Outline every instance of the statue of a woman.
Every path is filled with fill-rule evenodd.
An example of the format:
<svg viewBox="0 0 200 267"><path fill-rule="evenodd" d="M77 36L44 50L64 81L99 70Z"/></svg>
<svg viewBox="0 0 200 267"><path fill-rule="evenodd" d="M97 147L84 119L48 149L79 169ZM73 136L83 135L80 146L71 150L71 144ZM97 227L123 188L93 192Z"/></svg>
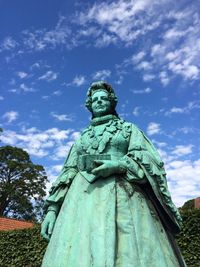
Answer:
<svg viewBox="0 0 200 267"><path fill-rule="evenodd" d="M178 267L186 266L175 242L174 235L179 232L181 218L171 199L167 186L163 163L152 144L136 126L119 118L115 110L117 98L112 88L109 84L100 81L92 84L87 94L86 106L92 113L92 122L82 133L80 137L72 147L61 173L51 188L50 195L47 200L48 210L42 226L42 234L45 238L50 239L43 261L42 267L156 267Z"/></svg>

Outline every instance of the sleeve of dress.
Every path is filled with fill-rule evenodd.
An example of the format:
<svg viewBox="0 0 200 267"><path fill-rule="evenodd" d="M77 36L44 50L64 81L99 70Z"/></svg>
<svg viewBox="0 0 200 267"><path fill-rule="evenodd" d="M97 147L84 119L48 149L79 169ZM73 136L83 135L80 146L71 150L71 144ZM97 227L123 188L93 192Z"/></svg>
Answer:
<svg viewBox="0 0 200 267"><path fill-rule="evenodd" d="M125 156L124 159L127 163L126 179L129 181L135 181L145 185L143 187L145 191L149 187L152 191L147 192L150 198L153 194L158 201L171 219L174 221L178 228L182 224L182 220L179 212L173 202L167 185L166 174L164 167L164 164L154 146L144 134L143 132L138 129L135 125L131 125L131 130L128 152Z"/></svg>
<svg viewBox="0 0 200 267"><path fill-rule="evenodd" d="M46 200L45 205L48 209L48 211L51 210L56 212L57 213L59 212L60 208L68 190L73 179L76 175L78 171L77 168L77 154L76 145L74 144L70 150L68 156L65 161L65 162L60 174L54 183L53 183L51 188L49 192L49 196Z"/></svg>
<svg viewBox="0 0 200 267"><path fill-rule="evenodd" d="M130 181L131 182L145 183L146 179L145 174L143 168L140 163L138 156L138 151L142 152L143 149L144 151L144 143L140 132L138 128L133 125L129 123L125 123L123 126L123 135L124 137L129 139L129 143L128 150L127 154L122 158L121 157L120 164L123 169L124 167L125 176L126 180Z"/></svg>
<svg viewBox="0 0 200 267"><path fill-rule="evenodd" d="M126 160L127 164L127 179L131 180L140 179L148 181L148 177L154 177L165 176L166 174L164 168L164 164L155 148L145 135L136 126L132 125L131 128L131 133L130 135L128 151L124 158ZM167 186L166 182L164 186Z"/></svg>

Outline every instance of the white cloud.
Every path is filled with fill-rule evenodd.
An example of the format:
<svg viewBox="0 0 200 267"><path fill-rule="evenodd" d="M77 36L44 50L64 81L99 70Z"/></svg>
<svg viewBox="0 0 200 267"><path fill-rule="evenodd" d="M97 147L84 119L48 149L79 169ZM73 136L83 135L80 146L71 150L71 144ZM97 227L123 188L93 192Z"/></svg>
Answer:
<svg viewBox="0 0 200 267"><path fill-rule="evenodd" d="M129 57L124 59L122 63L119 66L118 64L118 68L120 67L122 68L130 66L128 65L137 66L143 62L145 62L147 61L144 61L144 57L146 56L146 52L142 51L141 51L137 53L132 55ZM145 66L146 63L144 63Z"/></svg>
<svg viewBox="0 0 200 267"><path fill-rule="evenodd" d="M148 82L159 78L163 86L168 85L170 81L179 76L185 80L192 81L197 81L200 77L200 65L199 61L200 53L200 19L196 7L193 3L185 7L180 3L173 5L172 0L161 0L158 5L158 0L116 0L112 1L95 2L87 8L79 10L69 18L60 16L57 24L51 29L38 29L32 32L27 30L22 32L23 48L27 51L41 51L45 49L55 49L58 45L70 49L84 43L88 46L93 46L102 47L112 45L121 45L128 47L132 45L135 51L135 47L140 47L140 51L137 51L121 64L122 70L125 66L124 73L120 72L119 79L115 82L120 84L129 66L133 65L135 70L140 71L144 81ZM17 45L16 41L11 37L7 37L1 45L6 49L14 49ZM82 79L78 81L75 76L74 85L79 86L86 82L81 74ZM55 75L49 77L44 74L38 79L51 80L56 79Z"/></svg>
<svg viewBox="0 0 200 267"><path fill-rule="evenodd" d="M23 83L19 85L21 86L19 87L20 91L25 92L34 92L35 90L31 87L29 87Z"/></svg>
<svg viewBox="0 0 200 267"><path fill-rule="evenodd" d="M51 138L55 140L63 140L67 138L68 138L69 133L73 132L72 131L71 129L65 130L60 130L56 128L52 128L47 130L46 129L46 133L49 135L51 135Z"/></svg>
<svg viewBox="0 0 200 267"><path fill-rule="evenodd" d="M194 128L190 127L184 127L177 129L178 130L174 133L178 132L181 132L185 134L193 133L195 130Z"/></svg>
<svg viewBox="0 0 200 267"><path fill-rule="evenodd" d="M34 127L30 128L23 128L20 133L14 132L16 131L4 130L1 136L1 142L7 145L11 145L23 148L31 155L37 157L41 157L48 156L52 159L57 160L66 157L67 154L71 146L74 142L78 135L78 133L72 129L64 130L60 130L57 128L52 128L42 131Z"/></svg>
<svg viewBox="0 0 200 267"><path fill-rule="evenodd" d="M200 78L200 65L198 59L200 55L200 19L193 4L188 8L182 9L181 12L176 11L172 11L170 16L169 14L164 17L164 19L173 18L173 23L164 31L162 36L162 40L159 44L155 44L152 48L151 53L152 58L155 65L160 68L169 76L175 76L179 75L185 80L196 80ZM162 76L160 76L162 84L163 83ZM176 9L180 8L178 5ZM178 15L181 14L181 16Z"/></svg>
<svg viewBox="0 0 200 267"><path fill-rule="evenodd" d="M184 79L189 79L194 80L199 78L199 67L198 67L194 65L184 64L186 63L178 61L180 62L171 61L168 65L169 70L170 70L176 74L182 75Z"/></svg>
<svg viewBox="0 0 200 267"><path fill-rule="evenodd" d="M164 39L169 39L176 38L174 39L179 38L185 36L187 33L187 31L180 31L173 28L172 28L168 30L164 33Z"/></svg>
<svg viewBox="0 0 200 267"><path fill-rule="evenodd" d="M57 90L53 92L53 95L58 96L62 95L62 92L59 90Z"/></svg>
<svg viewBox="0 0 200 267"><path fill-rule="evenodd" d="M153 143L157 145L155 146L158 146L160 148L166 147L167 145L167 143L165 142L159 142L155 140L152 140Z"/></svg>
<svg viewBox="0 0 200 267"><path fill-rule="evenodd" d="M51 97L47 95L45 95L41 97L42 99L46 101L47 100Z"/></svg>
<svg viewBox="0 0 200 267"><path fill-rule="evenodd" d="M31 87L26 85L27 84L21 83L18 88L14 88L9 90L9 92L18 94L23 93L35 92L36 91L35 89Z"/></svg>
<svg viewBox="0 0 200 267"><path fill-rule="evenodd" d="M80 132L76 131L74 131L71 135L72 140L75 140L80 137Z"/></svg>
<svg viewBox="0 0 200 267"><path fill-rule="evenodd" d="M62 158L66 158L66 157L68 154L70 150L70 149L74 142L73 141L69 141L68 143L67 141L67 144L60 145L55 149L54 153L51 157L51 159L56 160L58 160Z"/></svg>
<svg viewBox="0 0 200 267"><path fill-rule="evenodd" d="M16 120L17 120L18 116L19 118L19 113L16 111L9 111L5 113L2 117L3 119L7 120L8 123L10 123Z"/></svg>
<svg viewBox="0 0 200 267"><path fill-rule="evenodd" d="M48 82L52 81L57 79L58 75L58 74L52 71L48 71L37 79L42 80L44 80Z"/></svg>
<svg viewBox="0 0 200 267"><path fill-rule="evenodd" d="M99 24L104 25L110 23L117 20L118 21L123 22L123 21L133 17L137 12L144 9L147 5L149 1L132 1L128 2L124 1L115 1L110 3L106 3L94 4L92 8L90 8L86 14L82 13L80 18L82 22L86 22L90 20L96 20Z"/></svg>
<svg viewBox="0 0 200 267"><path fill-rule="evenodd" d="M141 62L137 65L136 69L141 70L151 70L152 68L152 64L149 62L147 61L143 61Z"/></svg>
<svg viewBox="0 0 200 267"><path fill-rule="evenodd" d="M0 101L3 101L4 99L4 97L0 95Z"/></svg>
<svg viewBox="0 0 200 267"><path fill-rule="evenodd" d="M76 75L78 76L75 76L72 82L72 84L78 87L82 85L86 82L85 76L81 75Z"/></svg>
<svg viewBox="0 0 200 267"><path fill-rule="evenodd" d="M163 144L154 140L155 145L159 147L158 151L161 157L165 164L165 168L166 170L169 189L172 195L172 198L176 205L180 207L188 200L199 196L200 188L199 180L200 174L200 159L194 160L193 161L188 159L186 160L182 158L193 153L192 149L193 145L189 144L185 145L178 145L174 147L169 146L171 145L165 143Z"/></svg>
<svg viewBox="0 0 200 267"><path fill-rule="evenodd" d="M57 165L59 164L55 165L51 167L52 171L54 171L58 173L61 171L62 167L62 165Z"/></svg>
<svg viewBox="0 0 200 267"><path fill-rule="evenodd" d="M133 67L135 71L140 71L140 75L141 73L143 77L143 80L146 82L151 81L156 78L155 74L153 72L153 64L151 61L147 61L144 57L148 54L144 51L141 51L137 53L132 55L129 57L124 59L120 64L116 64L116 66L115 66L117 74L119 75L120 81L122 81L125 75L130 71L130 68L128 67L132 66ZM137 93L137 90L134 91ZM148 93L148 88L147 91ZM138 92L139 94L139 89Z"/></svg>
<svg viewBox="0 0 200 267"><path fill-rule="evenodd" d="M96 39L96 41L95 46L99 48L106 47L110 45L110 44L114 44L117 43L117 39L114 35L110 35L106 33L102 33L100 37Z"/></svg>
<svg viewBox="0 0 200 267"><path fill-rule="evenodd" d="M143 80L147 82L147 81L151 81L151 80L155 79L155 75L153 74L144 74L143 76Z"/></svg>
<svg viewBox="0 0 200 267"><path fill-rule="evenodd" d="M73 119L74 118L70 115L62 114L57 114L53 112L51 114L52 118L53 117L59 121L72 121Z"/></svg>
<svg viewBox="0 0 200 267"><path fill-rule="evenodd" d="M17 73L18 77L22 79L26 78L28 75L26 72L20 71L18 72Z"/></svg>
<svg viewBox="0 0 200 267"><path fill-rule="evenodd" d="M161 71L159 75L161 83L165 86L169 84L170 80L169 75L166 71Z"/></svg>
<svg viewBox="0 0 200 267"><path fill-rule="evenodd" d="M60 17L55 27L49 30L45 29L46 28L33 31L25 30L22 32L23 40L23 44L26 50L35 51L42 51L46 49L55 49L58 45L62 45L68 48L70 48L74 46L76 46L76 41L71 35L71 31L67 24L68 24L65 17L61 16Z"/></svg>
<svg viewBox="0 0 200 267"><path fill-rule="evenodd" d="M120 74L120 72L117 73L118 76L116 81L114 82L119 85L122 84L124 78L123 75Z"/></svg>
<svg viewBox="0 0 200 267"><path fill-rule="evenodd" d="M149 16L144 16L144 12L148 9L149 14L152 12L154 4L156 4L156 1L145 0L141 1L142 0L131 1L120 0L107 3L108 2L96 3L90 8L84 12L79 13L76 18L80 23L86 27L93 25L98 25L102 31L101 35L101 39L106 36L109 41L105 40L101 41L106 45L108 45L112 42L122 41L127 43L131 43L140 36L158 27L160 21L149 21ZM148 21L148 24L144 23Z"/></svg>
<svg viewBox="0 0 200 267"><path fill-rule="evenodd" d="M188 103L187 106L181 107L173 107L169 110L164 113L166 114L164 115L169 116L173 114L189 114L192 110L196 109L200 109L200 101L192 101Z"/></svg>
<svg viewBox="0 0 200 267"><path fill-rule="evenodd" d="M166 164L167 175L169 183L169 187L172 194L172 196L177 206L181 206L188 200L194 198L199 197L200 187L199 183L200 169L200 159L199 159L195 161L187 160L175 160L171 161Z"/></svg>
<svg viewBox="0 0 200 267"><path fill-rule="evenodd" d="M109 77L110 77L111 73L111 71L106 69L102 70L96 72L92 75L92 79L95 80L104 80Z"/></svg>
<svg viewBox="0 0 200 267"><path fill-rule="evenodd" d="M141 107L135 107L132 113L133 113L133 115L137 117L138 115L139 117L139 109L140 111Z"/></svg>
<svg viewBox="0 0 200 267"><path fill-rule="evenodd" d="M152 135L157 134L161 132L160 125L160 124L154 122L150 122L147 128L147 134L151 136Z"/></svg>
<svg viewBox="0 0 200 267"><path fill-rule="evenodd" d="M146 54L144 51L140 51L139 53L132 55L131 60L131 61L133 64L137 64L143 59Z"/></svg>
<svg viewBox="0 0 200 267"><path fill-rule="evenodd" d="M48 193L52 185L52 182L54 182L58 176L61 171L61 170L63 166L64 165L58 164L54 165L53 165L46 167L45 166L45 170L47 174L48 180L49 181L46 185L46 192Z"/></svg>
<svg viewBox="0 0 200 267"><path fill-rule="evenodd" d="M125 46L132 45L134 41L144 35L150 38L152 45L150 49L148 47L124 60L119 66L126 71L129 65L133 65L135 70L140 70L143 76L143 80L148 82L154 79L160 79L161 83L165 86L175 77L180 76L185 80L195 80L200 79L200 64L198 59L200 56L200 19L195 6L192 4L184 9L181 5L171 6L170 1L163 1L156 5L158 1L128 1L121 0L108 3L93 4L93 7L80 15L80 21L86 25L98 25L101 30L101 35L106 34L111 38L115 37L115 44L122 41ZM160 42L156 44L154 37L157 32L153 34L149 37L148 32L156 29L159 28L160 32L159 36ZM169 8L171 12L163 12ZM145 13L148 8L148 15ZM123 79L123 73L120 78Z"/></svg>
<svg viewBox="0 0 200 267"><path fill-rule="evenodd" d="M169 112L172 113L185 113L185 108L172 107Z"/></svg>
<svg viewBox="0 0 200 267"><path fill-rule="evenodd" d="M178 156L181 156L191 154L192 152L193 144L192 146L191 144L186 146L182 145L177 145L173 151L172 150L172 154L174 154Z"/></svg>
<svg viewBox="0 0 200 267"><path fill-rule="evenodd" d="M148 94L152 92L152 89L148 87L142 90L133 90L131 91L135 94Z"/></svg>
<svg viewBox="0 0 200 267"><path fill-rule="evenodd" d="M6 37L3 41L0 46L0 50L13 50L17 45L17 43L12 37L8 36L10 37Z"/></svg>
<svg viewBox="0 0 200 267"><path fill-rule="evenodd" d="M39 62L35 62L37 63L32 64L30 68L31 70L35 69L39 69L41 67Z"/></svg>

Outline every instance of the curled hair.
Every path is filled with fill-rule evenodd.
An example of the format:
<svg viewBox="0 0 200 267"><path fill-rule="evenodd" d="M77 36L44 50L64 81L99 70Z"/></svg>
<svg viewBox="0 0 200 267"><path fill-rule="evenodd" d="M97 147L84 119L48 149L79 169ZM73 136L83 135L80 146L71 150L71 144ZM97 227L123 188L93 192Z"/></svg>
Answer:
<svg viewBox="0 0 200 267"><path fill-rule="evenodd" d="M90 112L92 113L92 95L93 95L95 91L97 91L101 89L106 90L104 91L108 92L108 99L110 100L111 104L111 114L118 116L117 112L115 110L118 100L112 87L107 83L103 81L98 81L93 83L92 83L88 90L87 95L86 101L85 105Z"/></svg>

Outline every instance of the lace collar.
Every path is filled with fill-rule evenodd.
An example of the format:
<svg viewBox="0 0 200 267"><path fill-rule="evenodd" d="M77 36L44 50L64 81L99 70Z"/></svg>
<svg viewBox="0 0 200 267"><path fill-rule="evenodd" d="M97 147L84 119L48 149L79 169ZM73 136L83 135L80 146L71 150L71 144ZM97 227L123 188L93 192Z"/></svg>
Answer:
<svg viewBox="0 0 200 267"><path fill-rule="evenodd" d="M106 115L101 117L93 118L91 122L91 125L94 126L101 124L107 123L108 122L112 120L118 119L118 117L114 115L110 114L108 115Z"/></svg>

